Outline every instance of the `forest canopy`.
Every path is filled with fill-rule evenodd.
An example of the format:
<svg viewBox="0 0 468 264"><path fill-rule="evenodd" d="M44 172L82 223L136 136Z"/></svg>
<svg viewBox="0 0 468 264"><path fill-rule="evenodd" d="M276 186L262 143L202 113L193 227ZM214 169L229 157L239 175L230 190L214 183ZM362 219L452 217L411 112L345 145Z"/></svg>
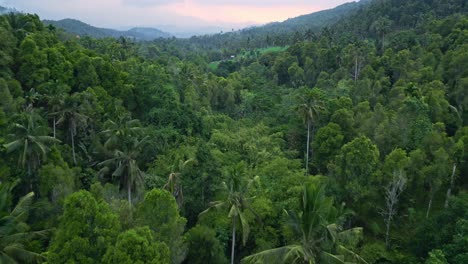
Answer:
<svg viewBox="0 0 468 264"><path fill-rule="evenodd" d="M336 23L311 30L283 30L279 33L244 35L223 34L185 39L163 39L141 42L126 38L78 38L52 26L45 26L37 15L14 13L0 15L0 225L0 263L367 263L468 263L468 39L468 6L465 1L375 0L357 8Z"/></svg>

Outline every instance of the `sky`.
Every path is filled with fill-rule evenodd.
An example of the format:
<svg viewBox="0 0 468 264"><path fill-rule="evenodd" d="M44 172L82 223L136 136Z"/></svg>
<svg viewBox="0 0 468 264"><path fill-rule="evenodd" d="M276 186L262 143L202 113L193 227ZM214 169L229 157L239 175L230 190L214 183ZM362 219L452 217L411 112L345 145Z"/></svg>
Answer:
<svg viewBox="0 0 468 264"><path fill-rule="evenodd" d="M0 5L15 8L20 11L31 13L36 13L44 19L52 19L57 20L65 18L74 18L95 26L113 28L127 28L135 26L140 26L193 27L219 27L239 29L246 26L264 24L270 22L281 21L297 16L335 7L336 6L352 0L230 0L100 0L0 0Z"/></svg>

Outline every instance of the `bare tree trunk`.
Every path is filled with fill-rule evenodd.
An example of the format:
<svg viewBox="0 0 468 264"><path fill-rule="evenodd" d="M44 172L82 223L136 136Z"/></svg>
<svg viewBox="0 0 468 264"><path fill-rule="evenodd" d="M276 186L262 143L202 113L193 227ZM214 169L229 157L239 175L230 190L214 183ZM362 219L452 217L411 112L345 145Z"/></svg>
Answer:
<svg viewBox="0 0 468 264"><path fill-rule="evenodd" d="M451 176L450 185L447 191L445 204L444 207L447 208L448 208L449 202L449 198L450 200L452 190L454 186L454 181L457 165L455 162L453 165L452 173Z"/></svg>
<svg viewBox="0 0 468 264"><path fill-rule="evenodd" d="M306 154L306 163L305 165L306 169L305 174L308 175L309 171L308 167L309 163L309 159L310 139L310 131L311 123L310 118L308 118L307 125L307 137Z"/></svg>
<svg viewBox="0 0 468 264"><path fill-rule="evenodd" d="M393 178L389 185L385 189L385 199L387 208L385 212L383 212L384 220L386 226L386 230L385 241L387 249L391 248L390 247L390 229L393 218L397 213L397 205L399 201L399 197L403 191L405 187L406 183L406 179L403 174L402 170L393 173Z"/></svg>
<svg viewBox="0 0 468 264"><path fill-rule="evenodd" d="M235 247L236 235L236 217L234 217L233 220L232 238L231 257L231 264L234 264Z"/></svg>
<svg viewBox="0 0 468 264"><path fill-rule="evenodd" d="M389 234L391 222L391 218L389 216L389 218L386 222L386 230L385 243L388 250L389 248L390 243L389 238ZM389 211L393 210L393 208L389 208Z"/></svg>
<svg viewBox="0 0 468 264"><path fill-rule="evenodd" d="M356 82L358 78L358 56L356 56L355 59L355 68L354 81Z"/></svg>
<svg viewBox="0 0 468 264"><path fill-rule="evenodd" d="M56 138L56 118L54 115L53 120L53 137Z"/></svg>
<svg viewBox="0 0 468 264"><path fill-rule="evenodd" d="M72 144L72 151L74 164L75 166L77 162L76 161L75 146L73 131L71 130L70 129L70 133Z"/></svg>
<svg viewBox="0 0 468 264"><path fill-rule="evenodd" d="M132 201L131 196L132 198L131 191L131 184L128 183L127 186L127 190L128 198L129 206L131 209L132 205Z"/></svg>
<svg viewBox="0 0 468 264"><path fill-rule="evenodd" d="M431 187L431 192L429 201L427 210L426 214L426 218L430 217L429 216L429 215L432 205L434 193L433 194L433 190Z"/></svg>

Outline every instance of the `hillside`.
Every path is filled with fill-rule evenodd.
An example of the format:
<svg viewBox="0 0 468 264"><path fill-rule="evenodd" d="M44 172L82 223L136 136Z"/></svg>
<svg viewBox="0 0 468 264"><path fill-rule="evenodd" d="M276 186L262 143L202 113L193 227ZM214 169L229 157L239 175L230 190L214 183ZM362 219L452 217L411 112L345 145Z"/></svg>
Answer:
<svg viewBox="0 0 468 264"><path fill-rule="evenodd" d="M136 40L150 41L154 39L161 38L168 38L172 36L170 34L153 28L133 28L127 31L120 31L111 29L95 27L78 20L72 19L65 19L57 21L49 20L44 20L44 23L53 25L58 28L61 28L70 33L75 34L82 36L89 36L95 38L100 38L111 37L116 38L123 37L132 38Z"/></svg>
<svg viewBox="0 0 468 264"><path fill-rule="evenodd" d="M242 30L242 33L247 34L253 34L264 33L273 34L289 32L293 33L297 31L303 31L312 30L313 32L317 32L324 27L329 26L346 17L363 6L371 2L371 0L360 0L360 1L345 3L334 8L300 16L288 19L282 22L274 22L263 26Z"/></svg>
<svg viewBox="0 0 468 264"><path fill-rule="evenodd" d="M298 41L309 40L313 38L324 28L331 26L340 20L352 15L364 6L369 4L372 0L362 0L358 2L352 2L341 5L334 8L292 18L282 22L276 22L267 24L263 26L250 27L237 31L214 34L210 35L194 36L186 40L181 40L176 44L182 49L194 50L198 48L206 50L226 50L230 53L238 53L242 49L253 50L259 48L264 48L274 46L286 46ZM213 57L214 61L223 57L218 55L217 57Z"/></svg>

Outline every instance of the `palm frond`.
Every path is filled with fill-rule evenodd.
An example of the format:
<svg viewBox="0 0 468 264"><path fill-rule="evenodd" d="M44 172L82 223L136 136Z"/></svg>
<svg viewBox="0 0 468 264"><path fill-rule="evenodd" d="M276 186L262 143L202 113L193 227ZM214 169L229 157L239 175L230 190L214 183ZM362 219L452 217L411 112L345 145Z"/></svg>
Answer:
<svg viewBox="0 0 468 264"><path fill-rule="evenodd" d="M43 256L37 253L30 251L26 250L22 247L19 245L9 245L4 248L3 251L7 255L13 259L17 260L20 263L31 263L36 262L40 260L43 260Z"/></svg>
<svg viewBox="0 0 468 264"><path fill-rule="evenodd" d="M12 210L11 215L14 217L18 217L23 214L27 212L29 209L34 197L34 192L31 192L27 194L20 199L14 209Z"/></svg>
<svg viewBox="0 0 468 264"><path fill-rule="evenodd" d="M286 247L281 247L267 250L248 256L242 259L241 262L243 264L281 264L286 263L287 257L286 259L287 254L296 246L284 246Z"/></svg>

